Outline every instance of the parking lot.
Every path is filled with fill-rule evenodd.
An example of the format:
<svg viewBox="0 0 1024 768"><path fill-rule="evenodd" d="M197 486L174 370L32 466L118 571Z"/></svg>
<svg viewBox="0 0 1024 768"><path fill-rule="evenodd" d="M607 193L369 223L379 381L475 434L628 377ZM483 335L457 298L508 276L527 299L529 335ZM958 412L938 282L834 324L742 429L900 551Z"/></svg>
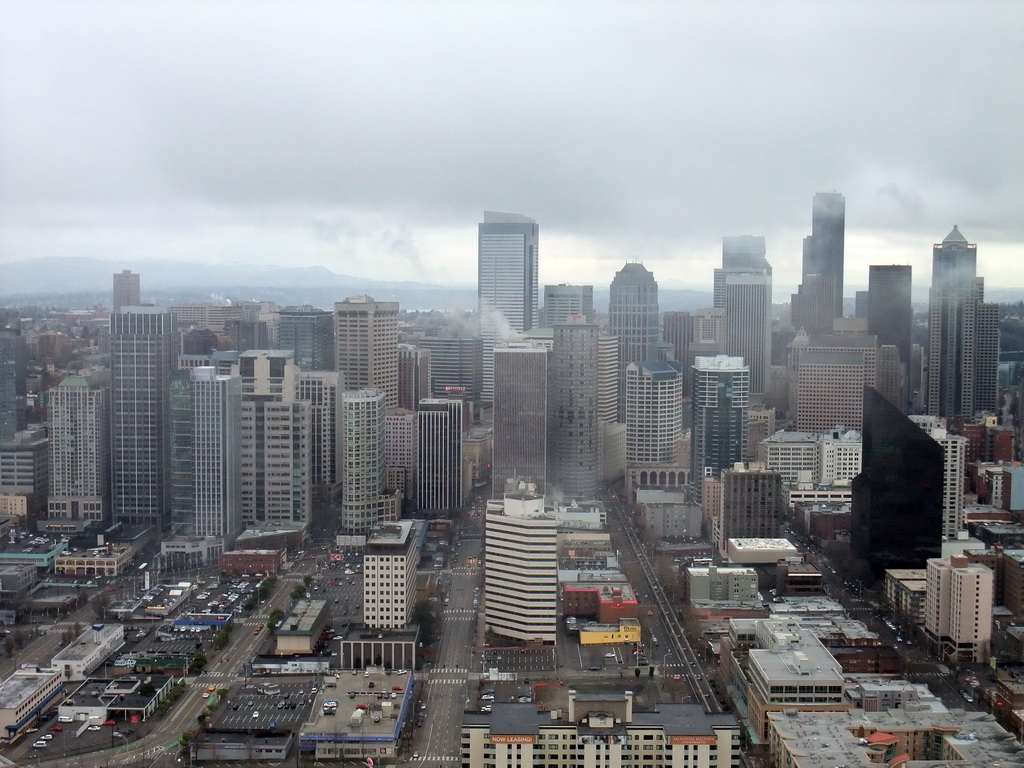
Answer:
<svg viewBox="0 0 1024 768"><path fill-rule="evenodd" d="M305 682L280 682L263 679L259 682L232 686L227 697L227 701L220 705L214 718L214 727L229 731L263 730L276 728L296 730L306 721L317 695L312 692L314 679L310 678ZM267 683L279 686L280 692L272 694L260 693L260 686Z"/></svg>
<svg viewBox="0 0 1024 768"><path fill-rule="evenodd" d="M28 731L13 750L6 753L7 758L18 757L28 760L52 759L72 755L81 754L123 745L137 737L139 731L147 730L146 725L141 723L116 722L112 725L104 725L109 721L91 720L87 726L84 721L59 722L55 714L38 723L37 727ZM81 735L75 735L81 728Z"/></svg>

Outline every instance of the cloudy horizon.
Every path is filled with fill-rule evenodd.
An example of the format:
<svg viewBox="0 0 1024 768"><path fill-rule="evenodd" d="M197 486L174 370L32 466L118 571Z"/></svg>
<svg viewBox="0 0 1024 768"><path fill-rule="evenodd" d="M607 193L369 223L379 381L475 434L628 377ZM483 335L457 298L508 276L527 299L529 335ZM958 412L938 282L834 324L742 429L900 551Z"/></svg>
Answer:
<svg viewBox="0 0 1024 768"><path fill-rule="evenodd" d="M320 266L354 276L462 283L475 281L476 227L485 209L522 212L541 224L540 281L607 284L625 260L642 260L665 285L710 285L724 235L764 234L777 284L799 283L801 239L809 233L813 193L838 190L847 198L846 284L864 285L869 264L912 264L917 285L930 273L931 247L956 225L978 248L978 270L991 286L1024 286L1024 148L1019 136L1023 113L1019 43L1024 31L1024 5L1018 3L608 2L519 3L451 2L0 2L0 263L49 256Z"/></svg>

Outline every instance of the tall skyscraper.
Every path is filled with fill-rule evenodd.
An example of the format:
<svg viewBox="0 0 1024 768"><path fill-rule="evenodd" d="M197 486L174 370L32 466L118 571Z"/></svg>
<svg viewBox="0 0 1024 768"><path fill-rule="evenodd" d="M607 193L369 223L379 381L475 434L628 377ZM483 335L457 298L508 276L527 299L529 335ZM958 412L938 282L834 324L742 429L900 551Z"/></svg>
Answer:
<svg viewBox="0 0 1024 768"><path fill-rule="evenodd" d="M367 531L380 521L381 496L385 485L385 394L379 390L363 389L344 392L342 396L342 483L342 525L346 531Z"/></svg>
<svg viewBox="0 0 1024 768"><path fill-rule="evenodd" d="M598 338L597 386L598 409L597 414L598 422L602 424L611 424L618 423L619 383L619 341L617 337L610 335L602 330Z"/></svg>
<svg viewBox="0 0 1024 768"><path fill-rule="evenodd" d="M483 374L481 398L489 403L493 396L493 350L497 342L511 340L520 334L537 326L539 318L538 267L539 227L533 219L517 214L484 211L484 222L478 225L478 312L483 342Z"/></svg>
<svg viewBox="0 0 1024 768"><path fill-rule="evenodd" d="M750 369L751 393L762 394L766 391L771 354L772 273L770 265L765 257L764 237L742 236L723 238L723 266L714 273L714 306L723 310L723 341L725 355L742 357Z"/></svg>
<svg viewBox="0 0 1024 768"><path fill-rule="evenodd" d="M966 555L953 555L946 559L932 558L927 561L925 605L925 630L931 651L945 661L955 663L988 663L991 655L992 611L995 600L995 575L989 567L980 563L970 563Z"/></svg>
<svg viewBox="0 0 1024 768"><path fill-rule="evenodd" d="M691 457L691 480L695 498L699 503L703 490L703 477L719 477L721 472L743 461L746 452L747 434L747 412L749 407L750 383L749 369L741 358L720 355L713 357L697 357L694 366L694 380L692 400Z"/></svg>
<svg viewBox="0 0 1024 768"><path fill-rule="evenodd" d="M129 306L110 316L111 375L110 416L112 510L114 521L134 525L149 525L162 532L170 522L170 377L175 370L180 340L171 314L162 308Z"/></svg>
<svg viewBox="0 0 1024 768"><path fill-rule="evenodd" d="M976 276L976 244L970 244L955 226L945 239L933 247L932 283L929 298L929 344L927 368L927 413L948 418L961 415L973 417L978 411L996 409L995 371L998 366L998 310L984 303L984 280Z"/></svg>
<svg viewBox="0 0 1024 768"><path fill-rule="evenodd" d="M119 314L123 308L137 306L141 304L140 287L140 275L126 269L113 275L112 311Z"/></svg>
<svg viewBox="0 0 1024 768"><path fill-rule="evenodd" d="M657 345L659 340L660 320L658 297L658 285L653 274L639 262L630 262L617 272L610 286L609 301L609 329L611 334L619 338L620 362L623 370L628 363L657 359Z"/></svg>
<svg viewBox="0 0 1024 768"><path fill-rule="evenodd" d="M398 344L398 407L408 410L414 410L421 399L431 396L431 354L430 350L410 344Z"/></svg>
<svg viewBox="0 0 1024 768"><path fill-rule="evenodd" d="M291 349L295 354L295 362L302 371L336 371L335 363L334 322L331 312L308 305L285 307L279 311L277 334L277 347L281 349Z"/></svg>
<svg viewBox="0 0 1024 768"><path fill-rule="evenodd" d="M548 366L548 350L525 342L510 342L494 347L493 447L492 452L492 496L498 499L506 490L506 481L521 478L534 482L539 492L544 493L547 455L546 437Z"/></svg>
<svg viewBox="0 0 1024 768"><path fill-rule="evenodd" d="M682 427L682 400L681 365L676 361L654 361L641 363L630 363L626 369L625 410L626 422L626 467L641 465L669 465L678 462Z"/></svg>
<svg viewBox="0 0 1024 768"><path fill-rule="evenodd" d="M689 346L693 336L693 317L690 312L678 311L667 311L662 314L662 337L665 342L671 345L673 358L685 368L689 368L687 362ZM684 381L684 392L689 394L689 384Z"/></svg>
<svg viewBox="0 0 1024 768"><path fill-rule="evenodd" d="M558 627L557 519L554 514L545 511L543 494L515 493L505 495L500 508L488 509L485 519L484 615L486 628L497 635L531 643L555 644Z"/></svg>
<svg viewBox="0 0 1024 768"><path fill-rule="evenodd" d="M593 322L595 318L593 299L593 285L574 285L560 284L558 285L544 285L544 293L543 318L541 325L548 327L568 322L575 316L581 316L588 322Z"/></svg>
<svg viewBox="0 0 1024 768"><path fill-rule="evenodd" d="M311 425L310 404L297 398L299 373L291 350L251 350L240 354L235 371L241 376L242 390L241 445L242 479L242 515L246 524L252 526L278 526L286 528L303 528L308 524L311 513L310 457Z"/></svg>
<svg viewBox="0 0 1024 768"><path fill-rule="evenodd" d="M619 392L618 421L624 421L625 368L631 362L640 362L659 359L657 348L660 332L660 319L658 299L658 285L653 274L639 262L628 262L617 272L610 286L609 299L609 332L619 339Z"/></svg>
<svg viewBox="0 0 1024 768"><path fill-rule="evenodd" d="M862 433L862 471L852 481L851 545L855 554L870 565L875 575L880 576L888 568L922 568L928 559L940 555L943 521L944 458L942 447L930 436L873 388L866 386L864 394L864 421Z"/></svg>
<svg viewBox="0 0 1024 768"><path fill-rule="evenodd" d="M27 361L27 353L25 339L19 328L0 328L0 442L12 440L17 432L26 429Z"/></svg>
<svg viewBox="0 0 1024 768"><path fill-rule="evenodd" d="M600 328L579 318L576 322L555 326L552 351L549 360L550 381L547 428L548 459L547 482L548 492L560 493L565 499L589 500L597 497L600 475L600 431L598 415L598 366L600 342Z"/></svg>
<svg viewBox="0 0 1024 768"><path fill-rule="evenodd" d="M296 399L309 404L310 418L310 455L309 470L311 487L317 500L328 499L341 480L342 450L339 443L342 426L341 398L342 388L340 384L341 374L334 371L314 370L300 372L297 381Z"/></svg>
<svg viewBox="0 0 1024 768"><path fill-rule="evenodd" d="M241 494L241 378L236 375L219 375L214 367L198 367L176 373L172 387L172 528L176 534L223 538L229 544L242 531Z"/></svg>
<svg viewBox="0 0 1024 768"><path fill-rule="evenodd" d="M422 512L433 513L445 513L462 506L462 439L463 401L452 399L429 398L421 401L417 413L418 466L417 471L417 509Z"/></svg>
<svg viewBox="0 0 1024 768"><path fill-rule="evenodd" d="M91 525L102 527L109 519L110 506L109 445L109 416L107 408L107 390L98 383L83 376L69 376L47 393L47 430L49 438L49 469L48 529L58 526L64 531L80 531Z"/></svg>
<svg viewBox="0 0 1024 768"><path fill-rule="evenodd" d="M892 401L906 413L908 406L909 394L908 390L912 340L913 313L911 299L912 267L907 265L870 265L869 270L869 283L867 309L868 333L877 337L879 346L892 345L898 354L900 385L899 399Z"/></svg>
<svg viewBox="0 0 1024 768"><path fill-rule="evenodd" d="M385 392L387 407L398 407L398 380L397 335L399 304L395 302L377 302L371 296L351 296L343 302L336 303L334 308L336 353L335 358L338 372L345 376L341 386L349 390L372 388Z"/></svg>
<svg viewBox="0 0 1024 768"><path fill-rule="evenodd" d="M815 193L812 206L812 234L804 239L803 248L802 281L797 294L793 295L791 309L793 327L802 328L809 333L831 333L834 319L843 316L844 245L845 231L845 199L840 193Z"/></svg>

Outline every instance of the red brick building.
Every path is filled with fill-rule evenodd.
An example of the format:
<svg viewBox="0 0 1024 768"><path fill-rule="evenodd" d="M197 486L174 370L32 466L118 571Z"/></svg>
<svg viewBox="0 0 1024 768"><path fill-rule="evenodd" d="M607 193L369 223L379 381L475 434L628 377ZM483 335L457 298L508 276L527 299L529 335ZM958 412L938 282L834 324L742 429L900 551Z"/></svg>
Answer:
<svg viewBox="0 0 1024 768"><path fill-rule="evenodd" d="M281 549L271 550L238 550L224 553L221 557L221 570L231 576L239 576L245 574L252 575L258 573L269 575L278 573L285 561L285 550Z"/></svg>

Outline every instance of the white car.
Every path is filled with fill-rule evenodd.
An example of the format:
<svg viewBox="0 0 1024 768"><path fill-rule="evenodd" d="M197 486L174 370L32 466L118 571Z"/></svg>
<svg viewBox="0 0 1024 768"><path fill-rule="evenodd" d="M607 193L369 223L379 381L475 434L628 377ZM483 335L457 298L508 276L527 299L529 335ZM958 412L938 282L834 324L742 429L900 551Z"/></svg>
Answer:
<svg viewBox="0 0 1024 768"><path fill-rule="evenodd" d="M35 741L32 746L35 748L44 748L48 746L49 742L44 740Z"/></svg>
<svg viewBox="0 0 1024 768"><path fill-rule="evenodd" d="M101 730L101 726L97 725L92 725L88 726L87 730L92 731L99 731Z"/></svg>

